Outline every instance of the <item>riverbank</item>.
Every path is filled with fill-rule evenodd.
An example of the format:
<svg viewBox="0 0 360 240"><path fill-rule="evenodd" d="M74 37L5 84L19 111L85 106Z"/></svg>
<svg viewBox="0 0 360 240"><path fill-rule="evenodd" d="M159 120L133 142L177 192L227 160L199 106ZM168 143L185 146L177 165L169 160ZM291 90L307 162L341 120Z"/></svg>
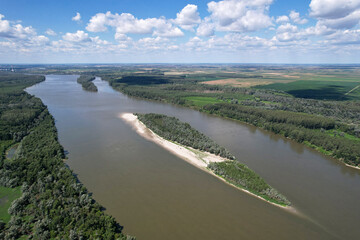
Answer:
<svg viewBox="0 0 360 240"><path fill-rule="evenodd" d="M222 162L228 160L226 159L207 152L203 152L192 148L183 146L169 141L163 138L156 134L144 125L134 114L130 113L122 113L117 116L124 120L131 125L138 134L143 137L149 140L154 142L172 153L193 165L201 169L206 170L208 164L212 162Z"/></svg>
<svg viewBox="0 0 360 240"><path fill-rule="evenodd" d="M225 117L255 126L291 139L301 144L307 141L311 144L313 149L323 154L322 148L326 150L330 156L349 165L355 166L359 167L360 160L359 143L347 138L338 138L327 134L320 129L330 130L330 129L349 134L355 137L354 132L350 131L351 127L347 125L345 119L340 125L335 123L335 119L341 119L344 115L348 116L355 115L359 112L350 108L344 112L344 106L334 102L332 107L337 109L338 114L328 115L323 113L323 108L324 104L311 102L306 103L306 108L299 112L298 107L300 101L308 101L303 99L298 99L294 100L288 97L281 97L277 94L270 94L261 90L233 88L233 89L216 86L210 86L199 84L196 81L190 84L183 84L182 80L167 77L164 81L163 76L147 76L147 78L136 76L136 75L120 79L114 78L110 78L106 75L101 77L109 82L114 89L133 97L136 97L148 100L154 100L190 108L213 115ZM159 83L153 84L153 80L163 79ZM257 97L253 97L252 91L257 91ZM172 83L177 83L176 87L172 86ZM131 78L132 84L128 84ZM247 101L243 105L241 101ZM281 106L286 104L286 108ZM260 102L258 98L263 99ZM351 114L345 112L349 112L351 109ZM325 111L328 113L334 111Z"/></svg>
<svg viewBox="0 0 360 240"><path fill-rule="evenodd" d="M211 163L229 162L229 159L223 158L219 156L207 152L201 151L169 141L163 138L155 133L151 130L143 123L139 120L137 116L131 113L121 113L117 116L126 122L131 125L136 132L141 136L148 140L152 141L177 156L191 164L196 167L214 176L233 187L234 187L244 192L260 199L280 208L288 210L294 213L297 211L294 208L289 206L270 201L248 190L234 184L230 182L226 179L212 171L208 166Z"/></svg>
<svg viewBox="0 0 360 240"><path fill-rule="evenodd" d="M2 107L2 116L0 120L0 173L0 239L52 239L56 238L63 239L72 236L76 238L119 239L135 239L122 233L123 227L111 216L105 213L103 207L95 201L86 188L64 162L65 154L64 149L58 139L58 133L54 119L41 99L29 94L25 89L46 79L42 76L15 74L0 74L0 83L2 87L0 95L0 103Z"/></svg>

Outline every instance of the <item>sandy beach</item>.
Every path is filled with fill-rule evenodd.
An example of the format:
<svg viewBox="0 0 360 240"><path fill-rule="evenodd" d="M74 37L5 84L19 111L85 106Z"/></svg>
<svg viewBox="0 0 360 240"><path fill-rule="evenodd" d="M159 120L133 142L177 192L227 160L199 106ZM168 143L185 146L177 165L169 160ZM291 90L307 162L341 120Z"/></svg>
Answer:
<svg viewBox="0 0 360 240"><path fill-rule="evenodd" d="M211 162L220 162L228 160L210 153L204 152L188 147L184 147L164 139L153 132L145 126L142 122L138 120L137 116L131 113L122 113L117 116L122 119L126 122L130 124L137 133L143 137L154 142L172 153L193 165L209 172L206 167Z"/></svg>
<svg viewBox="0 0 360 240"><path fill-rule="evenodd" d="M227 161L229 160L221 157L210 153L204 152L188 147L181 146L165 139L156 134L144 125L134 114L130 113L119 113L118 117L126 122L133 127L134 130L141 136L148 140L152 141L174 154L180 158L197 167L216 177L226 183L244 192L278 207L285 209L295 214L299 214L293 207L289 206L283 206L269 201L245 189L236 186L228 182L221 177L215 174L207 168L208 163L213 162L218 162Z"/></svg>

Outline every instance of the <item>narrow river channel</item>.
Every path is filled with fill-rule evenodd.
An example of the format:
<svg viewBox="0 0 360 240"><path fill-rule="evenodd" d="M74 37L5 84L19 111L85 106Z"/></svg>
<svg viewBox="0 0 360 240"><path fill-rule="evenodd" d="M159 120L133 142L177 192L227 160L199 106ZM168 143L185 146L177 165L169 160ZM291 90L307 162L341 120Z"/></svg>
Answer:
<svg viewBox="0 0 360 240"><path fill-rule="evenodd" d="M94 82L100 91L96 93L84 91L76 82L77 76L55 75L47 75L46 81L29 88L26 91L40 98L48 107L56 121L60 142L69 153L67 163L85 186L92 192L95 199L124 226L124 232L137 236L138 240L173 239L345 239L357 239L360 235L360 170L353 169L297 143L245 124L212 116L188 109L166 104L135 99L113 90L108 83L97 78ZM161 113L177 117L181 120L188 122L194 127L227 148L241 161L261 175L265 180L288 198L299 213L291 213L253 197L228 185L171 154L157 145L142 138L128 125L116 116L121 112Z"/></svg>

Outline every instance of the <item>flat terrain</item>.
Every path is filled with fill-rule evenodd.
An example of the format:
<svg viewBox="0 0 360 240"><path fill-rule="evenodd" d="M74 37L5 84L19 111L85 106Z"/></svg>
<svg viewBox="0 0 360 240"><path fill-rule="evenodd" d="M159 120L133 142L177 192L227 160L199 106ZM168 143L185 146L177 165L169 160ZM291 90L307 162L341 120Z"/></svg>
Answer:
<svg viewBox="0 0 360 240"><path fill-rule="evenodd" d="M13 188L9 188L1 186L0 187L0 220L4 221L6 223L10 220L11 216L8 212L9 207L10 207L12 202L16 199L20 197L21 195L20 187Z"/></svg>
<svg viewBox="0 0 360 240"><path fill-rule="evenodd" d="M235 87L251 87L259 85L265 85L273 83L270 81L264 81L261 79L253 79L249 81L249 79L233 78L227 78L229 79L224 79L201 82L204 84L213 85L227 85Z"/></svg>

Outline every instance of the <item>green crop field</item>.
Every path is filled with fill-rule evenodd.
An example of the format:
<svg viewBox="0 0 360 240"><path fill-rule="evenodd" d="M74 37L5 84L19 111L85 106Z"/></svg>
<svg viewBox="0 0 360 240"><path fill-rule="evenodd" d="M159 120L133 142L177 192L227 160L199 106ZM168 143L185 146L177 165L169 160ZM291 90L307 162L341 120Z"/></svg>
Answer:
<svg viewBox="0 0 360 240"><path fill-rule="evenodd" d="M208 104L212 104L219 103L223 102L223 101L214 97L206 97L190 96L191 97L186 97L184 98L188 101L190 101L194 104L193 105L199 106L203 106Z"/></svg>
<svg viewBox="0 0 360 240"><path fill-rule="evenodd" d="M360 86L360 82L336 81L309 81L301 80L288 83L277 83L255 87L261 89L271 89L284 91L294 96L294 97L327 100L351 100L360 99L360 95L355 87ZM351 92L349 91L354 90Z"/></svg>
<svg viewBox="0 0 360 240"><path fill-rule="evenodd" d="M0 220L1 220L6 223L9 221L11 216L10 215L8 212L9 207L10 207L12 202L16 199L20 197L21 194L20 187L14 188L8 188L0 186Z"/></svg>

